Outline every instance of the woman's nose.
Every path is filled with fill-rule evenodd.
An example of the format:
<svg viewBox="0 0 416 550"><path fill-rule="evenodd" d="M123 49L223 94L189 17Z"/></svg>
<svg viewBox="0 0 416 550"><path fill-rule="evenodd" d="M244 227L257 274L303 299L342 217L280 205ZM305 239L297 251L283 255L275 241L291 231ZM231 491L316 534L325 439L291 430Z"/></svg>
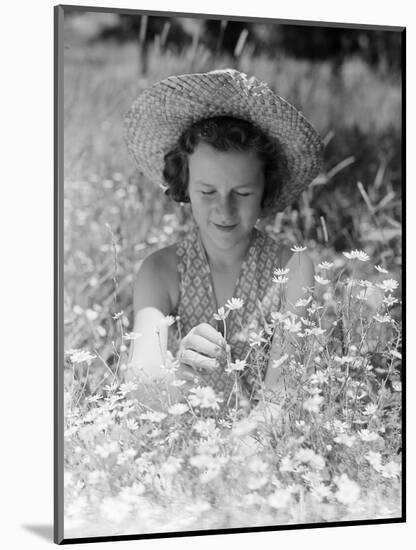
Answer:
<svg viewBox="0 0 416 550"><path fill-rule="evenodd" d="M231 220L235 213L235 206L234 202L231 197L227 196L219 198L217 205L217 211L224 221Z"/></svg>

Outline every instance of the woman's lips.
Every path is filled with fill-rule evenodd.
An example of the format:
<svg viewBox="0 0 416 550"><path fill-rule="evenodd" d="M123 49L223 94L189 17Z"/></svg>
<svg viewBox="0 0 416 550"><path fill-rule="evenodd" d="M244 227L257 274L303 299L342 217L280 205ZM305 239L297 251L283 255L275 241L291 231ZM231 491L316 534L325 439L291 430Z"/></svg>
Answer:
<svg viewBox="0 0 416 550"><path fill-rule="evenodd" d="M221 231L228 232L229 232L236 228L238 224L228 225L224 225L213 223L214 226Z"/></svg>

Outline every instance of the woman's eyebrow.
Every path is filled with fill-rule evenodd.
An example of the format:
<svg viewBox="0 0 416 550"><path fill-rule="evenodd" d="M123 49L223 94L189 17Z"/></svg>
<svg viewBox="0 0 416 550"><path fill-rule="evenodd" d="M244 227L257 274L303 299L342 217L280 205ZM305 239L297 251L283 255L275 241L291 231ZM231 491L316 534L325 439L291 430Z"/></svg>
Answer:
<svg viewBox="0 0 416 550"><path fill-rule="evenodd" d="M249 182L251 183L243 183L232 188L233 189L239 189L244 188L253 189L257 187L256 183ZM194 184L201 185L208 187L215 187L215 184L211 184L206 182L202 180L196 180Z"/></svg>

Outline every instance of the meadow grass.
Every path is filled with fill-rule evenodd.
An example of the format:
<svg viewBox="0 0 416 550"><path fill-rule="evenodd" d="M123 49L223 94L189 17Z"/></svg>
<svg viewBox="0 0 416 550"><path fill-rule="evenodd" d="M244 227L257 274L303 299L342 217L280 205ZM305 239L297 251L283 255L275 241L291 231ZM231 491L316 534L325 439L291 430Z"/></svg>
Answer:
<svg viewBox="0 0 416 550"><path fill-rule="evenodd" d="M188 207L172 204L135 169L122 141L122 118L138 91L171 74L231 66L232 59L218 58L214 68L206 52L177 56L154 47L149 51L149 74L137 75L137 53L133 44L121 47L98 45L78 48L69 44L65 52L64 229L65 290L65 537L136 533L396 517L400 516L401 410L401 288L400 170L391 160L399 149L401 87L396 78L385 78L358 59L346 60L339 74L333 74L330 62L308 63L291 59L244 56L239 59L239 68L269 82L280 94L298 106L324 136L327 143L325 170L294 208L264 221L261 227L284 244L304 243L314 261L318 280L304 300L310 299L306 319L275 312L272 324L254 339L247 367L256 371L266 359L266 347L260 338L293 339L294 346L289 356L275 356L282 383L276 395L265 394L260 379L256 401L248 402L239 394L238 407L217 409L217 397L205 387L184 390L183 402L156 412L136 393L143 379L126 383L127 355L133 323L132 288L134 277L144 257L157 248L176 242L186 231L190 215ZM377 161L350 171L364 143L370 144ZM340 137L354 135L359 137L348 150ZM154 395L163 402L165 387L153 387ZM351 251L363 248L372 259L362 259ZM174 357L167 359L166 369L175 369ZM382 139L390 134L387 151Z"/></svg>

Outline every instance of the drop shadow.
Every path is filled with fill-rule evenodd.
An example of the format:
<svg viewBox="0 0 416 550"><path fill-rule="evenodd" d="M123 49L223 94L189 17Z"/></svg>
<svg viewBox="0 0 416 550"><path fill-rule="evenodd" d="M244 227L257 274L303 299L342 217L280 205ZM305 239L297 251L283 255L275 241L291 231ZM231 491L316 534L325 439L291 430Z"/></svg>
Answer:
<svg viewBox="0 0 416 550"><path fill-rule="evenodd" d="M53 526L51 525L22 525L23 528L37 535L42 538L51 542L53 542Z"/></svg>

